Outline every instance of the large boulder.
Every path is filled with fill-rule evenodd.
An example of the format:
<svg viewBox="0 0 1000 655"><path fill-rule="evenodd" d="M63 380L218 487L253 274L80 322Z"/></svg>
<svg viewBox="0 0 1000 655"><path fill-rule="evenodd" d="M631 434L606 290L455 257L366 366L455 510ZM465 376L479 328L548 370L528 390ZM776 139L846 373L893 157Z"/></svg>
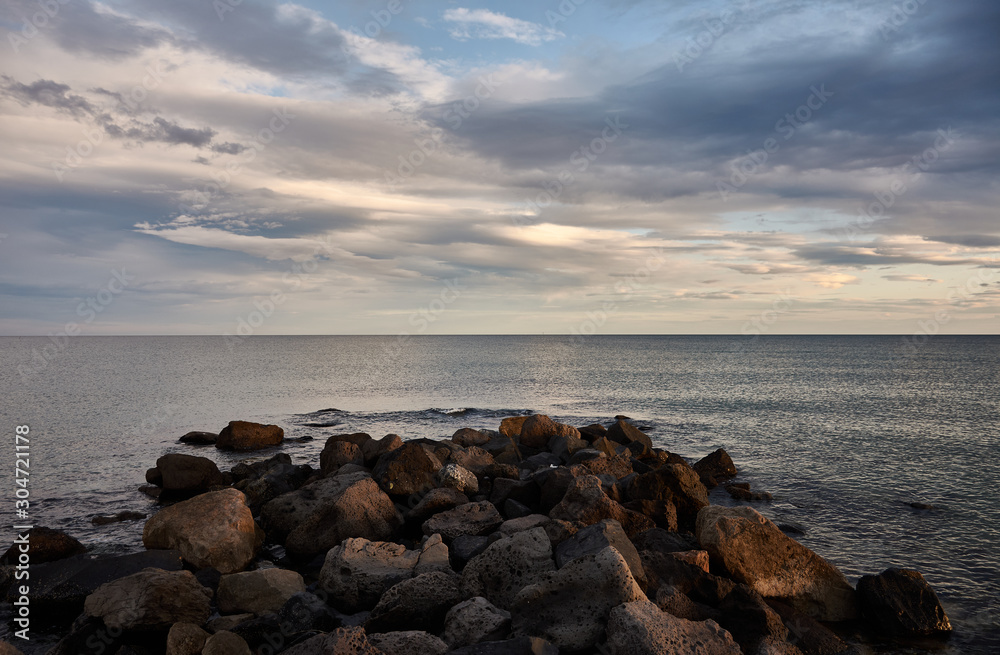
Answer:
<svg viewBox="0 0 1000 655"><path fill-rule="evenodd" d="M534 415L529 417L523 422L520 432L520 444L532 448L545 449L553 437L559 436L572 437L576 439L580 438L579 431L574 427L552 421L547 415Z"/></svg>
<svg viewBox="0 0 1000 655"><path fill-rule="evenodd" d="M460 600L460 594L457 576L435 570L398 583L386 591L371 612L365 624L366 631L372 633L422 629L436 633L441 631L447 611Z"/></svg>
<svg viewBox="0 0 1000 655"><path fill-rule="evenodd" d="M171 626L167 636L166 655L200 655L210 634L194 623L179 622Z"/></svg>
<svg viewBox="0 0 1000 655"><path fill-rule="evenodd" d="M88 616L100 618L108 628L115 630L168 630L174 623L186 622L198 625L205 623L211 614L210 603L211 591L202 586L190 571L168 571L150 568L103 585L86 599L84 609Z"/></svg>
<svg viewBox="0 0 1000 655"><path fill-rule="evenodd" d="M651 450L653 446L650 438L644 433L630 423L622 419L618 419L607 431L607 438L613 441L626 445L628 445L633 442L637 442L647 449Z"/></svg>
<svg viewBox="0 0 1000 655"><path fill-rule="evenodd" d="M212 635L206 640L202 655L253 655L246 641L238 635L227 631L221 631Z"/></svg>
<svg viewBox="0 0 1000 655"><path fill-rule="evenodd" d="M686 620L662 611L653 603L647 600L627 602L611 610L607 628L607 646L611 655L659 655L665 653L683 653L687 655L743 655L740 647L729 633L712 620L700 622Z"/></svg>
<svg viewBox="0 0 1000 655"><path fill-rule="evenodd" d="M452 439L455 443L465 448L472 446L481 446L489 442L492 437L482 431L470 428L462 428L455 432Z"/></svg>
<svg viewBox="0 0 1000 655"><path fill-rule="evenodd" d="M398 448L382 455L374 467L372 475L385 492L394 496L405 496L424 493L435 487L434 476L442 465L439 459L419 443L409 442Z"/></svg>
<svg viewBox="0 0 1000 655"><path fill-rule="evenodd" d="M254 559L264 539L264 533L255 523L244 494L232 488L199 495L161 510L147 521L143 533L143 543L147 549L178 549L186 561L198 568L212 567L223 573L234 573L242 570Z"/></svg>
<svg viewBox="0 0 1000 655"><path fill-rule="evenodd" d="M551 642L562 650L575 651L593 648L602 637L611 610L621 604L646 599L645 595L631 574L627 563L616 549L609 547L597 552L575 559L560 570L543 575L537 582L522 589L517 595L511 609L514 634L541 637Z"/></svg>
<svg viewBox="0 0 1000 655"><path fill-rule="evenodd" d="M370 643L364 629L360 627L343 627L328 633L317 635L284 651L282 655L386 655Z"/></svg>
<svg viewBox="0 0 1000 655"><path fill-rule="evenodd" d="M285 545L290 555L307 559L325 552L348 538L361 537L372 540L383 540L391 537L401 523L401 517L392 501L365 472L328 477L306 485L294 492L280 496L264 506L261 513L263 526L276 537L286 536Z"/></svg>
<svg viewBox="0 0 1000 655"><path fill-rule="evenodd" d="M180 494L193 494L208 491L211 487L224 485L226 481L225 477L219 470L215 462L207 458L183 454L168 454L157 459L155 467L146 472L146 481L161 487L164 491Z"/></svg>
<svg viewBox="0 0 1000 655"><path fill-rule="evenodd" d="M231 470L232 475L240 478L233 486L245 493L252 511L257 515L264 504L281 495L299 489L315 472L309 464L293 465L290 456L285 453L279 453L265 461L238 465Z"/></svg>
<svg viewBox="0 0 1000 655"><path fill-rule="evenodd" d="M365 461L361 446L334 436L328 439L321 454L321 470L324 475L330 475L346 464L364 465Z"/></svg>
<svg viewBox="0 0 1000 655"><path fill-rule="evenodd" d="M417 630L390 632L373 634L368 637L371 644L387 655L444 655L449 649L446 643L438 637L426 632Z"/></svg>
<svg viewBox="0 0 1000 655"><path fill-rule="evenodd" d="M684 531L693 531L699 510L709 505L708 492L695 471L685 464L666 464L655 470L638 476L630 483L628 491L631 500L665 501L675 505L677 512L678 526Z"/></svg>
<svg viewBox="0 0 1000 655"><path fill-rule="evenodd" d="M219 582L217 596L220 612L227 614L249 612L260 614L279 611L282 607L293 595L305 591L305 584L301 575L293 571L276 568L269 568L233 574L223 575Z"/></svg>
<svg viewBox="0 0 1000 655"><path fill-rule="evenodd" d="M471 446L469 447L451 452L448 459L447 464L455 464L470 471L477 476L484 475L487 468L495 463L494 457L486 450L477 446Z"/></svg>
<svg viewBox="0 0 1000 655"><path fill-rule="evenodd" d="M242 421L231 421L220 433L215 445L218 449L228 449L240 451L251 451L280 445L284 439L284 430L276 425L265 425L257 423Z"/></svg>
<svg viewBox="0 0 1000 655"><path fill-rule="evenodd" d="M519 591L536 580L540 575L555 570L555 564L553 560L551 543L544 529L537 528L516 533L509 537L499 539L469 561L462 572L461 588L465 597L482 596L501 609L509 609Z"/></svg>
<svg viewBox="0 0 1000 655"><path fill-rule="evenodd" d="M644 585L645 579L641 558L635 547L618 522L612 519L606 519L584 528L558 545L555 551L556 565L561 568L576 558L611 547L615 548L625 559L633 576L640 585Z"/></svg>
<svg viewBox="0 0 1000 655"><path fill-rule="evenodd" d="M950 622L934 591L918 571L891 567L880 574L863 576L858 582L857 593L863 615L882 633L904 636L945 634L953 630Z"/></svg>
<svg viewBox="0 0 1000 655"><path fill-rule="evenodd" d="M479 536L488 534L496 530L503 523L503 518L495 506L490 501L481 501L473 503L468 503L434 515L423 524L423 531L425 535L440 534L447 540L451 541L458 537L466 535Z"/></svg>
<svg viewBox="0 0 1000 655"><path fill-rule="evenodd" d="M420 526L428 519L435 514L452 509L470 502L469 497L454 488L437 488L431 490L417 501L405 515L405 520L408 525ZM417 499L413 498L411 502Z"/></svg>
<svg viewBox="0 0 1000 655"><path fill-rule="evenodd" d="M532 417L530 416L518 416L516 417L509 417L502 419L499 428L499 432L501 435L515 439L520 436L524 423Z"/></svg>
<svg viewBox="0 0 1000 655"><path fill-rule="evenodd" d="M693 468L707 488L713 488L720 482L736 476L738 471L732 459L724 449L720 448L693 464Z"/></svg>
<svg viewBox="0 0 1000 655"><path fill-rule="evenodd" d="M839 621L856 618L857 610L854 590L840 571L820 556L786 535L770 521L748 506L733 508L710 506L699 511L695 532L701 545L719 565L729 572L733 580L746 584L766 598L779 599L820 620Z"/></svg>
<svg viewBox="0 0 1000 655"><path fill-rule="evenodd" d="M475 474L469 470L455 463L448 463L440 469L436 475L436 483L441 487L454 488L464 493L471 495L478 493L479 489L479 485L478 480Z"/></svg>
<svg viewBox="0 0 1000 655"><path fill-rule="evenodd" d="M319 576L320 586L330 594L331 602L340 610L351 614L373 608L385 592L395 584L419 574L436 570L449 571L448 548L442 541L440 536L436 535L428 539L420 550L408 550L402 545L390 542L376 542L361 538L348 539L328 552Z"/></svg>
<svg viewBox="0 0 1000 655"><path fill-rule="evenodd" d="M387 453L402 447L404 443L401 437L395 434L387 434L381 439L371 439L360 444L364 458L365 466L369 467L373 467L381 456Z"/></svg>
<svg viewBox="0 0 1000 655"><path fill-rule="evenodd" d="M178 439L179 442L191 445L215 445L219 435L216 433L201 431L192 431L185 434Z"/></svg>
<svg viewBox="0 0 1000 655"><path fill-rule="evenodd" d="M61 531L41 526L37 526L27 531L27 542L17 539L0 559L0 563L13 565L18 563L20 556L24 553L21 548L25 546L27 555L32 565L52 562L85 553L86 549L80 541Z"/></svg>
<svg viewBox="0 0 1000 655"><path fill-rule="evenodd" d="M600 478L590 475L583 475L573 479L562 499L549 513L550 518L575 522L585 525L591 525L605 519L614 519L621 525L628 535L634 535L655 527L653 520L643 515L628 510L607 496L603 489Z"/></svg>
<svg viewBox="0 0 1000 655"><path fill-rule="evenodd" d="M497 607L484 598L478 596L453 606L445 616L443 639L451 649L458 648L482 642L504 638L510 632L511 617L510 613Z"/></svg>

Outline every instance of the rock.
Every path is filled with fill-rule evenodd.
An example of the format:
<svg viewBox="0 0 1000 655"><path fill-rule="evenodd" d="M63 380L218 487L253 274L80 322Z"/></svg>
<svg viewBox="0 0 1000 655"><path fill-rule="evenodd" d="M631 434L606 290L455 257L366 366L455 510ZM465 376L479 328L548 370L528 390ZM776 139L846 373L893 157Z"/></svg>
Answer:
<svg viewBox="0 0 1000 655"><path fill-rule="evenodd" d="M346 464L352 464L363 466L365 462L361 447L354 443L339 439L336 435L328 439L321 454L321 469L324 475L332 474Z"/></svg>
<svg viewBox="0 0 1000 655"><path fill-rule="evenodd" d="M259 513L264 504L283 494L297 490L315 473L310 465L292 465L290 456L284 453L279 453L264 461L248 465L240 464L233 468L234 478L237 473L242 477L234 486L245 493L252 511L255 515Z"/></svg>
<svg viewBox="0 0 1000 655"><path fill-rule="evenodd" d="M317 635L284 651L282 655L384 655L384 653L370 643L363 628L359 627L343 627L329 633Z"/></svg>
<svg viewBox="0 0 1000 655"><path fill-rule="evenodd" d="M61 531L41 526L37 526L27 531L27 555L32 566L45 563L52 562L85 553L86 549L80 541ZM22 553L21 549L22 543L17 543L16 539L0 560L4 564L17 564Z"/></svg>
<svg viewBox="0 0 1000 655"><path fill-rule="evenodd" d="M175 623L186 622L200 625L206 622L212 612L208 603L212 593L200 585L189 571L168 571L150 568L103 585L86 598L84 610L88 616L100 618L110 630L166 630Z"/></svg>
<svg viewBox="0 0 1000 655"><path fill-rule="evenodd" d="M375 465L381 456L402 447L404 443L401 437L395 434L387 434L380 440L370 439L361 444L362 454L363 454L365 466L371 467Z"/></svg>
<svg viewBox="0 0 1000 655"><path fill-rule="evenodd" d="M532 508L511 498L508 498L504 503L504 509L503 514L509 519L515 519L530 516L532 513Z"/></svg>
<svg viewBox="0 0 1000 655"><path fill-rule="evenodd" d="M559 655L559 649L543 639L535 637L525 637L521 636L498 641L484 642L450 651L449 655Z"/></svg>
<svg viewBox="0 0 1000 655"><path fill-rule="evenodd" d="M670 553L647 550L640 550L640 555L647 578L646 589L651 594L665 584L673 586L696 602L702 603L714 608L719 606L724 598L735 588L736 584L727 578L707 573L700 567L677 558L674 553Z"/></svg>
<svg viewBox="0 0 1000 655"><path fill-rule="evenodd" d="M275 425L266 425L243 421L232 421L219 434L216 444L216 448L243 451L257 450L280 445L285 437L283 429Z"/></svg>
<svg viewBox="0 0 1000 655"><path fill-rule="evenodd" d="M477 446L481 446L487 443L491 440L490 436L478 430L467 428L462 428L455 432L452 438L454 442L463 447Z"/></svg>
<svg viewBox="0 0 1000 655"><path fill-rule="evenodd" d="M121 522L145 519L147 515L145 513L126 510L111 516L96 516L91 519L92 524L97 525L106 525Z"/></svg>
<svg viewBox="0 0 1000 655"><path fill-rule="evenodd" d="M501 433L491 438L492 439L481 447L490 454L498 464L517 464L521 459L521 452L518 446L516 436L508 436Z"/></svg>
<svg viewBox="0 0 1000 655"><path fill-rule="evenodd" d="M219 435L215 433L200 431L191 431L180 437L178 442L193 445L215 445Z"/></svg>
<svg viewBox="0 0 1000 655"><path fill-rule="evenodd" d="M506 520L501 525L498 533L508 536L522 531L544 526L551 521L547 516L540 514L531 514L524 516Z"/></svg>
<svg viewBox="0 0 1000 655"><path fill-rule="evenodd" d="M456 605L449 610L445 618L444 631L442 637L449 647L453 649L488 641L502 639L510 632L511 613L496 607L480 595Z"/></svg>
<svg viewBox="0 0 1000 655"><path fill-rule="evenodd" d="M597 424L592 424L578 429L582 438L590 442L593 442L600 438L605 437L607 433L607 429L603 425Z"/></svg>
<svg viewBox="0 0 1000 655"><path fill-rule="evenodd" d="M692 550L688 551L683 551L671 552L670 556L676 559L687 563L697 567L707 573L710 571L710 557L708 552L703 550Z"/></svg>
<svg viewBox="0 0 1000 655"><path fill-rule="evenodd" d="M712 488L718 485L719 481L725 480L736 476L738 472L737 468L728 454L723 448L719 448L694 464L692 468L699 475L702 482L707 488Z"/></svg>
<svg viewBox="0 0 1000 655"><path fill-rule="evenodd" d="M239 636L231 632L223 631L214 634L206 640L202 655L252 655L251 651L246 641Z"/></svg>
<svg viewBox="0 0 1000 655"><path fill-rule="evenodd" d="M789 633L788 639L796 645L802 653L809 655L852 655L859 653L829 629L814 619L782 603L768 599L766 603L780 615Z"/></svg>
<svg viewBox="0 0 1000 655"><path fill-rule="evenodd" d="M434 476L441 467L441 462L419 443L407 442L401 447L381 456L375 466L372 475L379 485L386 493L396 496L404 496L426 492L435 487Z"/></svg>
<svg viewBox="0 0 1000 655"><path fill-rule="evenodd" d="M672 503L677 508L678 525L681 530L693 531L699 510L709 505L707 490L694 470L685 465L675 464L666 464L651 472L637 476L629 487L629 497L634 500L660 500Z"/></svg>
<svg viewBox="0 0 1000 655"><path fill-rule="evenodd" d="M494 463L486 467L481 473L481 475L494 481L501 479L505 479L520 480L519 468L514 464L500 463Z"/></svg>
<svg viewBox="0 0 1000 655"><path fill-rule="evenodd" d="M546 523L543 527L553 547L556 547L564 541L576 534L579 530L577 525L568 521L558 520L553 519Z"/></svg>
<svg viewBox="0 0 1000 655"><path fill-rule="evenodd" d="M700 547L696 538L691 535L664 530L659 528L654 528L632 537L633 543L638 551L648 550L668 553L696 550Z"/></svg>
<svg viewBox="0 0 1000 655"><path fill-rule="evenodd" d="M613 456L608 456L603 453L598 453L597 456L574 463L578 456L590 452L597 452L590 450L581 450L569 461L572 469L582 469L579 474L587 474L598 475L607 474L618 480L633 473L631 459L627 453L623 453Z"/></svg>
<svg viewBox="0 0 1000 655"><path fill-rule="evenodd" d="M557 571L545 574L537 582L526 587L517 594L511 609L513 634L543 637L562 650L576 651L594 647L603 634L611 609L622 604L647 598L631 575L626 561L616 549L609 547L600 551L576 559Z"/></svg>
<svg viewBox="0 0 1000 655"><path fill-rule="evenodd" d="M418 574L435 570L450 570L448 564L448 549L438 535L427 540L421 550L407 550L404 546L389 542L375 542L360 538L346 539L342 544L331 549L326 556L319 578L321 588L330 593L332 602L340 610L350 614L373 608L384 593L393 586Z"/></svg>
<svg viewBox="0 0 1000 655"><path fill-rule="evenodd" d="M863 615L879 632L902 636L931 635L951 632L952 626L934 591L918 571L899 568L890 568L875 576L867 575L860 579L857 586L857 593Z"/></svg>
<svg viewBox="0 0 1000 655"><path fill-rule="evenodd" d="M476 475L470 471L454 463L449 463L439 470L436 476L436 482L441 487L448 487L456 489L470 496L479 492L479 484Z"/></svg>
<svg viewBox="0 0 1000 655"><path fill-rule="evenodd" d="M214 633L222 631L231 631L241 624L254 620L255 616L251 613L243 613L245 614L228 615L215 618L208 621L205 626L210 632Z"/></svg>
<svg viewBox="0 0 1000 655"><path fill-rule="evenodd" d="M543 451L522 460L519 464L519 468L526 471L533 472L543 469L553 468L561 465L565 462L558 456L549 452Z"/></svg>
<svg viewBox="0 0 1000 655"><path fill-rule="evenodd" d="M656 590L655 603L660 609L676 617L694 621L704 621L709 619L718 620L721 616L721 612L705 605L694 601L671 584L663 584Z"/></svg>
<svg viewBox="0 0 1000 655"><path fill-rule="evenodd" d="M547 514L562 500L577 475L568 467L558 467L536 477L539 481L540 492L538 503L538 512Z"/></svg>
<svg viewBox="0 0 1000 655"><path fill-rule="evenodd" d="M447 463L458 465L470 471L478 476L483 475L488 467L495 463L493 456L487 451L482 448L475 446L471 446L462 450L453 451L450 455Z"/></svg>
<svg viewBox="0 0 1000 655"><path fill-rule="evenodd" d="M255 557L264 539L264 533L255 523L244 494L236 489L225 489L220 491L206 493L162 509L146 523L143 533L143 543L147 549L175 549L180 551L186 561L199 568L213 567L223 573L233 573L244 569Z"/></svg>
<svg viewBox="0 0 1000 655"><path fill-rule="evenodd" d="M653 446L649 437L633 425L622 419L618 419L607 431L607 438L611 440L626 445L636 441L650 450Z"/></svg>
<svg viewBox="0 0 1000 655"><path fill-rule="evenodd" d="M575 453L589 447L589 442L577 436L569 434L560 434L550 438L547 447L552 454L560 458L562 463L567 463Z"/></svg>
<svg viewBox="0 0 1000 655"><path fill-rule="evenodd" d="M551 543L543 528L535 528L502 538L490 545L480 554L470 560L463 571L461 585L463 595L467 597L482 596L501 609L508 610L521 588L535 581L538 576L556 569L552 554Z"/></svg>
<svg viewBox="0 0 1000 655"><path fill-rule="evenodd" d="M576 558L611 547L615 548L627 562L633 577L642 586L645 581L645 575L640 557L635 547L629 539L618 522L612 519L606 519L582 529L573 536L559 544L555 552L555 558L557 567L561 568Z"/></svg>
<svg viewBox="0 0 1000 655"><path fill-rule="evenodd" d="M501 435L515 439L519 437L521 433L524 423L532 416L519 416L517 417L508 417L503 419L499 427L499 431Z"/></svg>
<svg viewBox="0 0 1000 655"><path fill-rule="evenodd" d="M225 476L220 472L215 462L207 458L183 454L168 454L157 459L155 467L148 472L146 477L148 482L159 485L164 491L180 494L194 494L204 492L215 486L222 486L226 484Z"/></svg>
<svg viewBox="0 0 1000 655"><path fill-rule="evenodd" d="M558 436L564 436L579 439L579 432L571 426L555 422L545 415L534 415L529 417L522 423L520 433L520 444L531 448L542 449L547 447L551 438ZM500 426L502 432L503 424Z"/></svg>
<svg viewBox="0 0 1000 655"><path fill-rule="evenodd" d="M285 544L290 555L306 558L325 552L348 538L361 537L372 540L383 540L389 538L401 524L401 518L391 500L366 473L353 473L348 475L327 477L304 486L298 490L278 497L264 505L261 514L262 523L272 536L279 538L286 535Z"/></svg>
<svg viewBox="0 0 1000 655"><path fill-rule="evenodd" d="M463 565L470 560L484 551L489 544L489 537L465 535L457 538L451 543L451 552L459 566Z"/></svg>
<svg viewBox="0 0 1000 655"><path fill-rule="evenodd" d="M664 653L681 653L693 655L742 655L742 651L730 634L713 621L697 622L675 617L662 611L653 603L645 599L635 602L627 602L611 610L607 628L608 646L611 655L658 655Z"/></svg>
<svg viewBox="0 0 1000 655"><path fill-rule="evenodd" d="M849 620L857 616L854 590L840 571L828 562L780 531L774 524L750 507L731 508L711 506L701 510L698 516L696 533L701 546L730 573L733 580L746 584L766 598L778 598L818 619L826 621Z"/></svg>
<svg viewBox="0 0 1000 655"><path fill-rule="evenodd" d="M719 624L729 632L745 652L750 653L754 651L762 640L771 638L778 643L785 641L788 636L788 631L781 618L764 600L759 594L745 585L737 585L723 600L718 607L722 614L718 620Z"/></svg>
<svg viewBox="0 0 1000 655"><path fill-rule="evenodd" d="M772 500L772 495L767 492L754 492L749 490L749 484L730 484L725 486L725 489L730 496L737 500L748 502L758 501L769 502Z"/></svg>
<svg viewBox="0 0 1000 655"><path fill-rule="evenodd" d="M752 655L804 655L798 647L787 641L781 640L774 637L766 637L758 641L753 651L747 651Z"/></svg>
<svg viewBox="0 0 1000 655"><path fill-rule="evenodd" d="M335 611L320 597L310 592L300 592L290 597L278 612L278 622L288 634L294 634L310 630L329 631L342 626L342 622Z"/></svg>
<svg viewBox="0 0 1000 655"><path fill-rule="evenodd" d="M365 624L366 631L370 633L424 629L437 633L442 629L447 610L459 601L460 595L457 577L451 574L439 572L429 572L398 583L385 592L371 613Z"/></svg>
<svg viewBox="0 0 1000 655"><path fill-rule="evenodd" d="M167 636L166 655L200 655L206 641L210 634L194 623L178 622L171 626Z"/></svg>
<svg viewBox="0 0 1000 655"><path fill-rule="evenodd" d="M634 535L654 527L653 521L647 517L627 510L618 503L607 497L603 490L600 479L595 476L586 475L575 478L561 501L552 510L548 515L553 519L577 522L586 525L591 525L605 519L614 519L620 523L628 535Z"/></svg>
<svg viewBox="0 0 1000 655"><path fill-rule="evenodd" d="M503 507L508 499L512 499L530 507L538 504L540 495L540 487L532 480L520 480L505 478L495 479L489 498L492 503L498 507Z"/></svg>
<svg viewBox="0 0 1000 655"><path fill-rule="evenodd" d="M443 655L449 650L447 644L438 637L423 631L403 631L399 632L389 632L370 635L369 642L376 648L388 655Z"/></svg>
<svg viewBox="0 0 1000 655"><path fill-rule="evenodd" d="M488 501L480 501L459 506L453 509L436 514L424 523L422 528L425 535L440 534L448 541L464 535L480 536L488 534L497 529L503 521L503 517L492 503Z"/></svg>
<svg viewBox="0 0 1000 655"><path fill-rule="evenodd" d="M624 508L644 515L652 519L657 528L675 532L679 529L678 523L677 510L676 506L671 502L660 500L632 500L622 504Z"/></svg>
<svg viewBox="0 0 1000 655"><path fill-rule="evenodd" d="M305 585L301 575L293 571L275 568L270 568L221 576L219 584L217 598L220 611L225 614L251 612L259 615L268 612L277 612L292 595L305 591Z"/></svg>
<svg viewBox="0 0 1000 655"><path fill-rule="evenodd" d="M421 525L432 516L438 513L452 509L470 502L469 497L454 488L437 488L429 491L419 501L406 515L407 524Z"/></svg>

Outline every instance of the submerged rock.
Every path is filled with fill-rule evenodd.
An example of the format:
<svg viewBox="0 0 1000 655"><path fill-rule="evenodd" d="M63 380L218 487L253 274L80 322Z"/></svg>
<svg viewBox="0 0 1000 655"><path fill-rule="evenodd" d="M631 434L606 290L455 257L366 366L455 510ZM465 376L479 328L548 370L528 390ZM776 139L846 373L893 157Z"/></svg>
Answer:
<svg viewBox="0 0 1000 655"><path fill-rule="evenodd" d="M41 526L37 526L27 531L28 536L27 553L32 565L56 561L78 555L86 552L86 547L78 540L62 531ZM13 565L18 563L19 558L22 553L21 548L23 544L13 543L0 560L0 563Z"/></svg>
<svg viewBox="0 0 1000 655"><path fill-rule="evenodd" d="M267 425L243 421L231 421L219 434L218 439L215 444L216 448L243 451L256 450L280 445L284 439L284 430L276 425Z"/></svg>
<svg viewBox="0 0 1000 655"><path fill-rule="evenodd" d="M204 457L176 453L165 455L157 459L155 467L146 472L146 481L161 487L164 491L179 494L190 494L203 493L213 487L225 485L227 481L225 476L219 470L214 461Z"/></svg>
<svg viewBox="0 0 1000 655"><path fill-rule="evenodd" d="M695 463L692 467L708 489L717 486L719 482L736 476L739 472L729 454L722 448L720 448Z"/></svg>

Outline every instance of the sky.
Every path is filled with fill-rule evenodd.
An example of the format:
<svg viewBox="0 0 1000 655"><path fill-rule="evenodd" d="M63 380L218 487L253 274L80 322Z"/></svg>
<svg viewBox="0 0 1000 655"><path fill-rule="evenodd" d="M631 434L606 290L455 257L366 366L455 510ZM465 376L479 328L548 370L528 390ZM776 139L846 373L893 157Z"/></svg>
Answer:
<svg viewBox="0 0 1000 655"><path fill-rule="evenodd" d="M208 334L575 334L1000 333L1000 4L990 0L644 2L640 0L364 1L280 3L263 0L3 0L0 9L0 335Z"/></svg>

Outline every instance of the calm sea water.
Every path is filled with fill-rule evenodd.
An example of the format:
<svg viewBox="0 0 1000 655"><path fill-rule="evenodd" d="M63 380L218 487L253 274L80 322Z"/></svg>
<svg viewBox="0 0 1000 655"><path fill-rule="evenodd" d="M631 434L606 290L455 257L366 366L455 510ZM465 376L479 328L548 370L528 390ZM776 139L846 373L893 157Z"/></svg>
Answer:
<svg viewBox="0 0 1000 655"><path fill-rule="evenodd" d="M254 337L234 346L220 337L79 337L47 352L54 356L44 367L36 356L51 342L45 338L0 338L0 422L12 445L14 425L30 425L33 523L67 530L101 553L127 552L141 549L141 522L95 528L90 518L127 509L152 512L153 502L135 490L158 456L167 452L198 452L227 468L241 457L175 443L188 430L218 431L233 419L279 423L290 437L312 435L315 441L285 446L295 460L316 463L325 436L340 432L398 433L405 438L450 436L458 427L496 428L503 417L536 411L579 426L629 414L663 447L694 459L723 445L755 488L771 492L776 500L758 508L772 519L799 524L806 532L798 539L840 567L852 579L896 565L919 569L936 589L957 628L946 651L1000 653L1000 464L1000 337L936 337L913 351L898 337L712 337L604 336L579 342L556 336L423 337L400 343L393 337ZM0 526L13 524L13 466L1 467ZM935 510L912 510L908 502L931 503ZM723 491L715 490L712 502L728 503Z"/></svg>

